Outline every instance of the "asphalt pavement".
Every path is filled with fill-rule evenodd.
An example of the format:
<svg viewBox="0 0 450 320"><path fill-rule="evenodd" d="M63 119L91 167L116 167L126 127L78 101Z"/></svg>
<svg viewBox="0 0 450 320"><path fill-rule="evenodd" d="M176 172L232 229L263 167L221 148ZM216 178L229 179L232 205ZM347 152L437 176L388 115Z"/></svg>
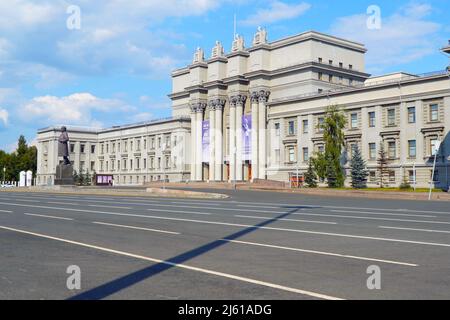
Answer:
<svg viewBox="0 0 450 320"><path fill-rule="evenodd" d="M211 200L82 195L60 195L48 193L18 193L0 192L0 299L279 299L450 299L450 207L448 202L336 198L256 191L213 190L231 195L227 200ZM68 289L68 266L80 267L81 289ZM381 288L368 288L368 284L379 283Z"/></svg>

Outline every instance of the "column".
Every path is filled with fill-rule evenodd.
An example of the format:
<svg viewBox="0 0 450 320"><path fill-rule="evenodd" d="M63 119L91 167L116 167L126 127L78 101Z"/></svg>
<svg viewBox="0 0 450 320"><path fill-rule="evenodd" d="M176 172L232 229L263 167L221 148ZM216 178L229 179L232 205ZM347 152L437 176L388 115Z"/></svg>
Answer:
<svg viewBox="0 0 450 320"><path fill-rule="evenodd" d="M243 148L242 141L243 143L242 128L242 119L245 102L247 97L243 95L238 95L236 102L236 153L236 180L241 181L243 180L243 159L242 154Z"/></svg>
<svg viewBox="0 0 450 320"><path fill-rule="evenodd" d="M257 174L259 173L258 152L258 103L259 95L257 92L253 92L251 96L251 106L252 122L251 145L251 154L252 176L252 181L260 176Z"/></svg>
<svg viewBox="0 0 450 320"><path fill-rule="evenodd" d="M215 127L216 123L215 118L215 101L210 101L209 106L209 120L210 132L209 153L210 158L209 161L209 181L214 181L215 179L215 167L216 163L215 158L215 146L216 148L215 141L216 131Z"/></svg>
<svg viewBox="0 0 450 320"><path fill-rule="evenodd" d="M196 109L196 181L202 181L203 179L203 171L202 146L202 128L203 112L204 108L205 110L206 104L202 103L198 103Z"/></svg>
<svg viewBox="0 0 450 320"><path fill-rule="evenodd" d="M195 182L196 178L196 126L196 114L195 110L196 109L191 106L191 115L190 113L191 119L191 148L191 157L190 168L191 176L190 180Z"/></svg>
<svg viewBox="0 0 450 320"><path fill-rule="evenodd" d="M223 108L225 104L225 100L218 100L215 107L215 120L216 122L215 127L216 131L215 136L215 161L216 159L215 167L216 165L215 172L215 181L222 181L223 179L223 121Z"/></svg>
<svg viewBox="0 0 450 320"><path fill-rule="evenodd" d="M259 153L258 155L259 159L259 179L266 179L266 130L266 105L270 92L262 90L259 95L258 120L258 132L259 132L258 136L259 143L258 141Z"/></svg>
<svg viewBox="0 0 450 320"><path fill-rule="evenodd" d="M232 181L236 180L236 139L235 135L236 133L236 102L231 100L230 101L230 125L229 136L230 146L229 150L230 174L230 181Z"/></svg>

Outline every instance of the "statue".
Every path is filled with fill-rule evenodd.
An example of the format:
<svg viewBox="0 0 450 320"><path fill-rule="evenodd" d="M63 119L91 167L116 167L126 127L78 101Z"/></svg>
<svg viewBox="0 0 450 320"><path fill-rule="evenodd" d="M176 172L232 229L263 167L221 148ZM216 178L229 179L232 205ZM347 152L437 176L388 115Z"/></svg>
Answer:
<svg viewBox="0 0 450 320"><path fill-rule="evenodd" d="M195 63L204 62L205 58L204 57L204 50L199 47L198 46L194 55L193 61L194 65Z"/></svg>
<svg viewBox="0 0 450 320"><path fill-rule="evenodd" d="M232 52L234 52L243 51L245 47L244 40L245 39L241 36L237 34L236 34L235 38L233 42L232 48Z"/></svg>
<svg viewBox="0 0 450 320"><path fill-rule="evenodd" d="M267 44L268 42L267 36L267 32L265 28L258 27L256 34L254 36L253 42L253 46L261 45L262 44Z"/></svg>
<svg viewBox="0 0 450 320"><path fill-rule="evenodd" d="M212 50L212 58L222 57L224 54L224 49L221 43L222 42L216 41L215 47Z"/></svg>
<svg viewBox="0 0 450 320"><path fill-rule="evenodd" d="M69 145L68 147L69 137L67 132L67 128L64 126L62 127L61 128L61 133L58 139L59 144L58 147L58 156L60 157L62 156L64 160L64 165L69 165L71 164L69 158Z"/></svg>

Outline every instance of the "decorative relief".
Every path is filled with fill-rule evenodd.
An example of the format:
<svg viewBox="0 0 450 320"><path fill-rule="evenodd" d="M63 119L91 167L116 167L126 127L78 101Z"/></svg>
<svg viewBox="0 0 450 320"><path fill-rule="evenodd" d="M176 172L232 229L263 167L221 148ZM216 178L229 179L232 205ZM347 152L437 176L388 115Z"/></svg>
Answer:
<svg viewBox="0 0 450 320"><path fill-rule="evenodd" d="M224 55L224 48L220 41L216 41L216 43L213 49L212 50L211 58L216 58L225 56Z"/></svg>
<svg viewBox="0 0 450 320"><path fill-rule="evenodd" d="M202 48L198 47L196 50L195 54L194 52L193 64L198 63L206 61L205 60L204 52Z"/></svg>
<svg viewBox="0 0 450 320"><path fill-rule="evenodd" d="M258 29L253 39L253 46L255 46L263 44L267 44L268 42L267 36L267 32L265 28L258 27Z"/></svg>
<svg viewBox="0 0 450 320"><path fill-rule="evenodd" d="M243 51L245 48L244 38L242 36L238 35L236 35L232 45L232 52L234 52Z"/></svg>

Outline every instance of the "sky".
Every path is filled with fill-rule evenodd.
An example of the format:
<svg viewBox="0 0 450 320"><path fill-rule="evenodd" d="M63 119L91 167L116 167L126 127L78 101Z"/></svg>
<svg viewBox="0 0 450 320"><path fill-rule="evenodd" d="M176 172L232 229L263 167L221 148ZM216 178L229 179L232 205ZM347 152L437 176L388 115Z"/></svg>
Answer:
<svg viewBox="0 0 450 320"><path fill-rule="evenodd" d="M244 36L248 46L258 26L266 27L271 41L310 30L322 32L364 43L368 50L366 57L366 71L374 75L399 71L423 73L445 69L449 59L438 50L450 40L450 0L415 1L387 0L328 1L252 0L7 0L0 0L0 148L9 152L15 150L18 137L23 133L29 143L35 143L38 128L62 124L83 126L106 127L167 117L171 115L171 102L167 95L171 93L171 70L190 64L196 47L203 47L208 58L216 40L221 41L229 53L234 33L234 15L237 22L237 33Z"/></svg>

